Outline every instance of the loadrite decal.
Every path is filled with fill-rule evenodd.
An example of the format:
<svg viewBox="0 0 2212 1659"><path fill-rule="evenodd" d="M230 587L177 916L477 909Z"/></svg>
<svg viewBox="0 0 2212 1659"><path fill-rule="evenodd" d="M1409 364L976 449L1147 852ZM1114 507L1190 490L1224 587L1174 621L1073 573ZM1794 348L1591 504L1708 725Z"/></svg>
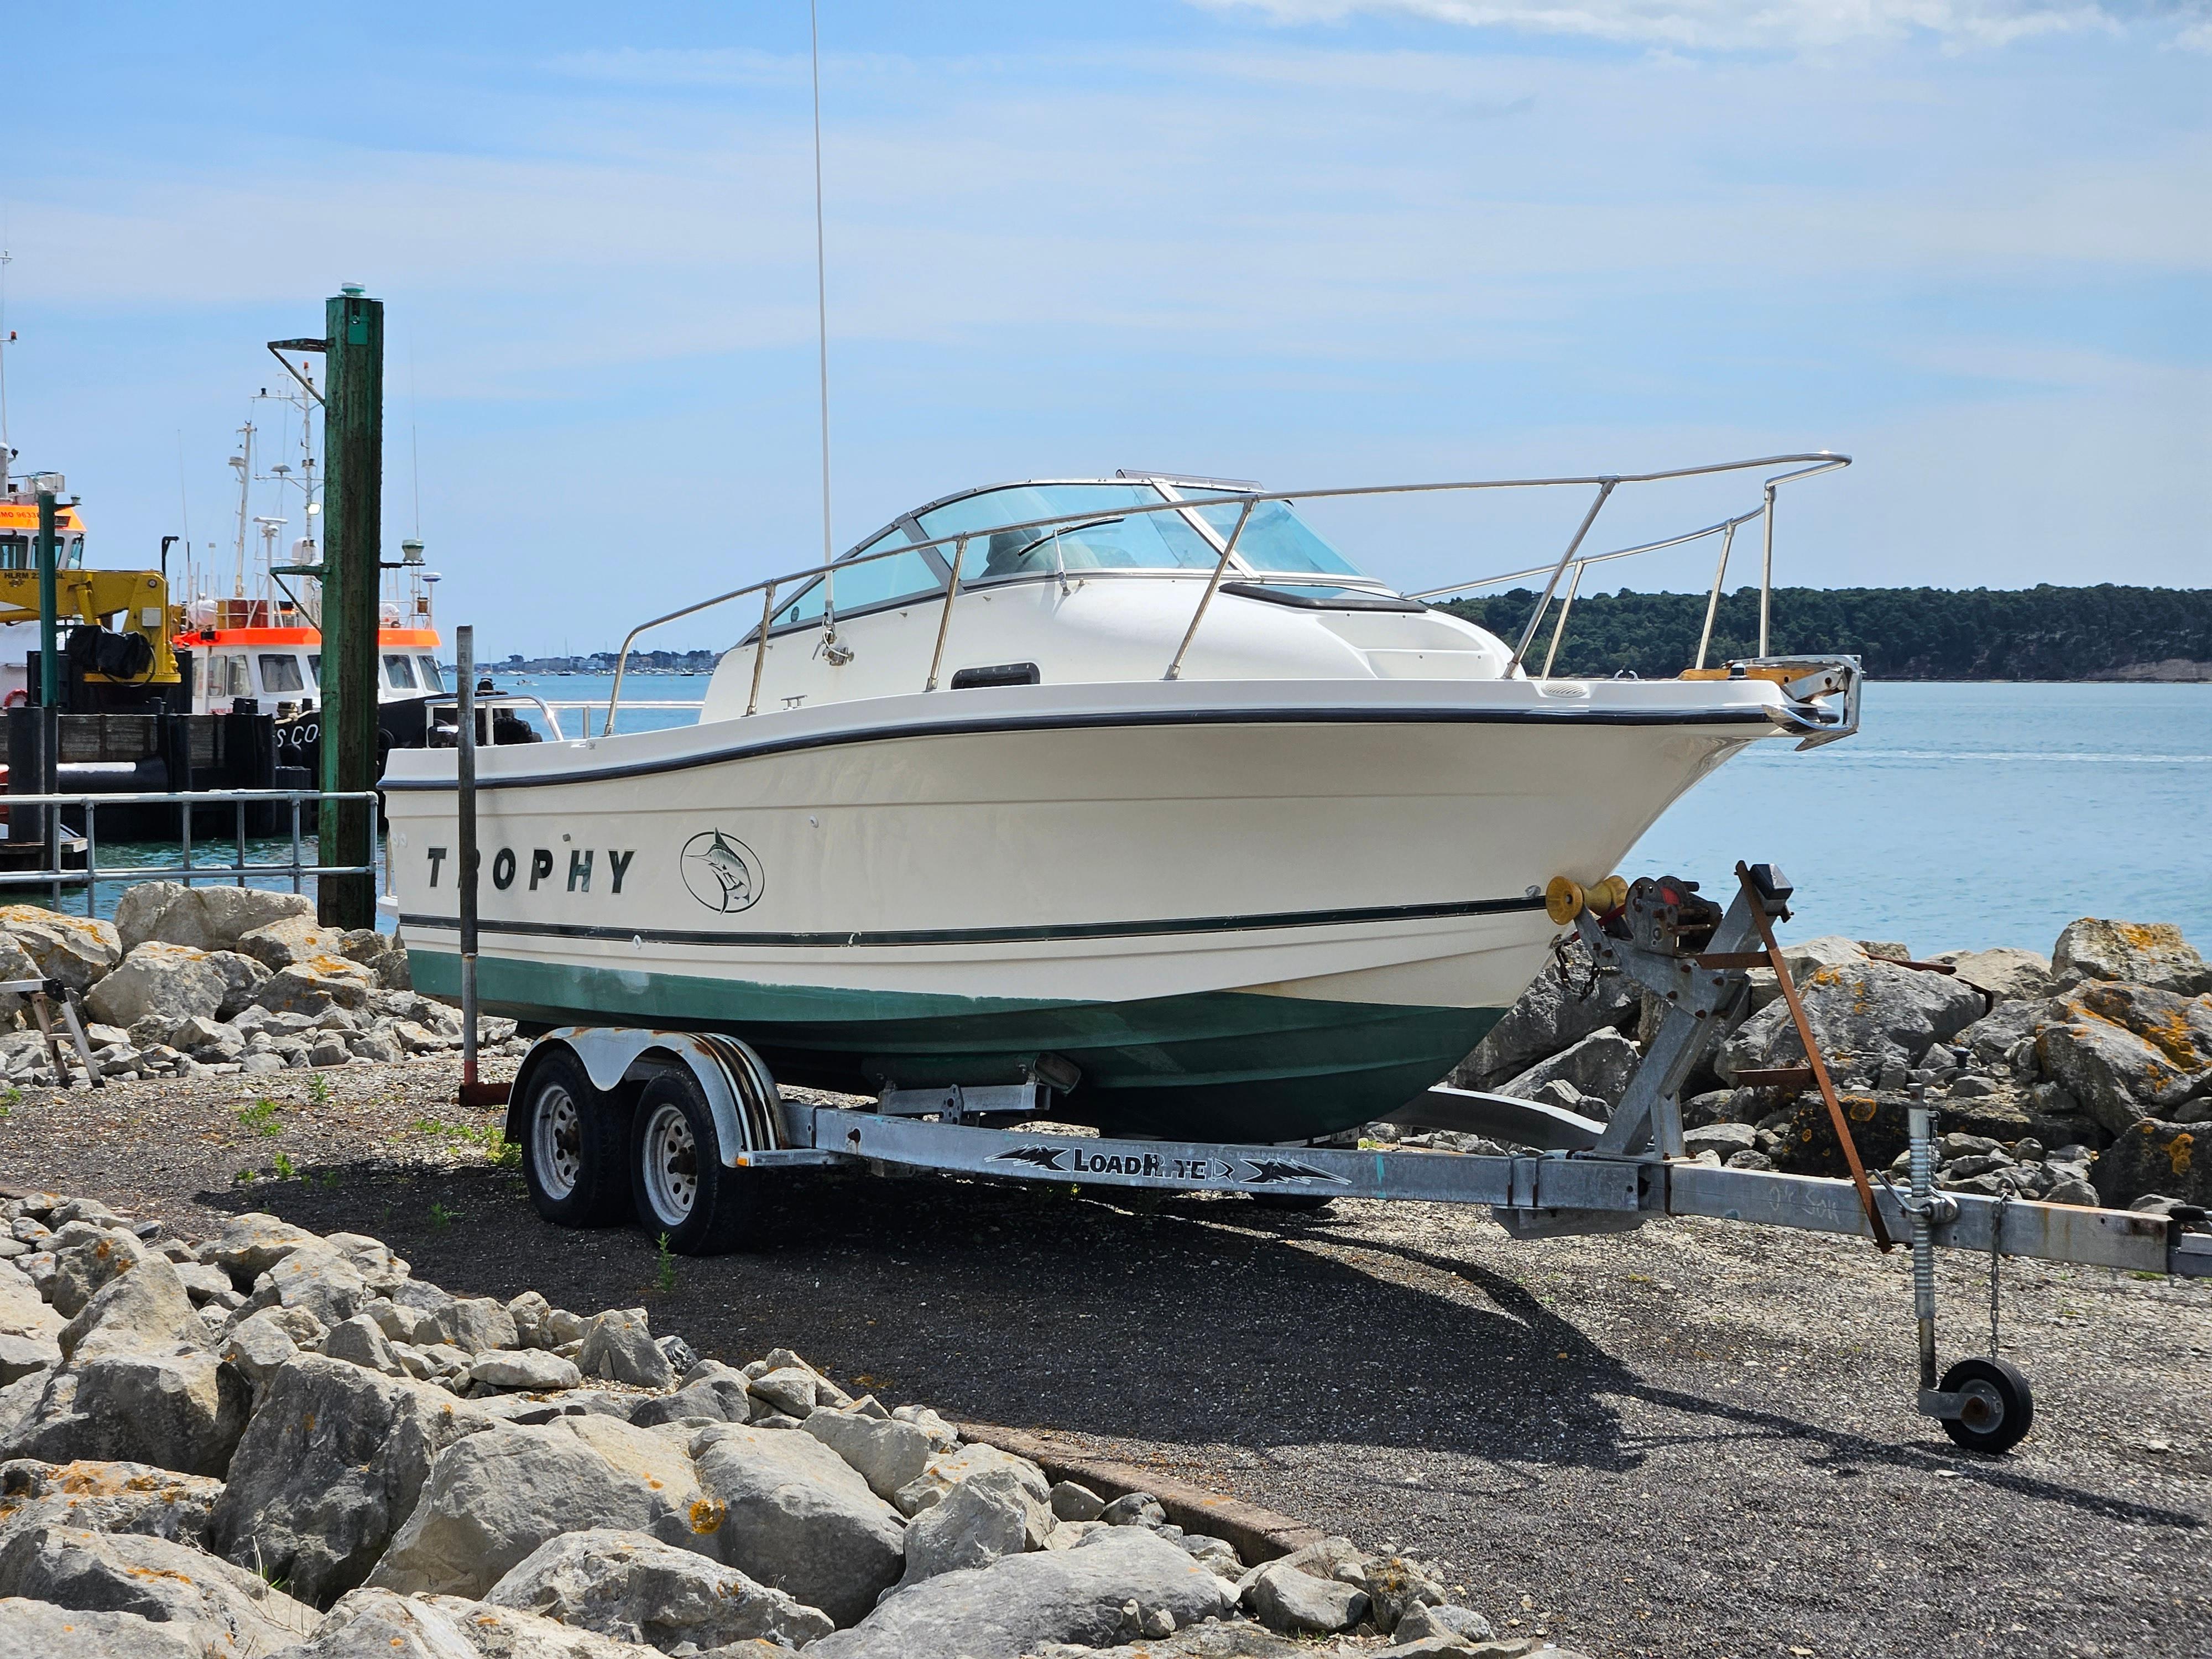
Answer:
<svg viewBox="0 0 2212 1659"><path fill-rule="evenodd" d="M1269 1185L1289 1182L1317 1182L1348 1186L1341 1176L1289 1158L1265 1158L1230 1161L1206 1157L1189 1158L1150 1152L1108 1153L1041 1144L1018 1147L993 1156L989 1162L1018 1164L1054 1173L1097 1177L1148 1178L1202 1182L1230 1182L1243 1186Z"/></svg>
<svg viewBox="0 0 2212 1659"><path fill-rule="evenodd" d="M597 848L568 850L565 884L566 892L592 892ZM554 850L538 847L528 850L527 889L535 891L543 884L559 885ZM502 847L491 854L489 872L493 885L502 892L513 887L524 867L514 848ZM611 896L620 896L635 849L609 849L605 856L604 891ZM429 846L425 850L429 867L429 888L438 888L450 848Z"/></svg>

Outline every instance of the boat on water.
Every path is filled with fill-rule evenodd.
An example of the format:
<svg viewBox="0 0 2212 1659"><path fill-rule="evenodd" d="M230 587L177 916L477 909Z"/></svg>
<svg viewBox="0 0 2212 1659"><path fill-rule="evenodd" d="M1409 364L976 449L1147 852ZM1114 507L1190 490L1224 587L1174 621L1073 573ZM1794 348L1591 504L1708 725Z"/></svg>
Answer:
<svg viewBox="0 0 2212 1659"><path fill-rule="evenodd" d="M743 1037L786 1080L865 1092L1028 1081L1052 1088L1052 1115L1120 1134L1279 1144L1322 1137L1391 1111L1445 1077L1526 988L1557 933L1543 896L1553 878L1602 878L1668 804L1735 753L1778 736L1824 743L1856 729L1858 674L1853 659L1744 659L1665 682L1566 678L1532 666L1538 625L1571 569L1644 549L1583 555L1590 521L1614 488L1668 475L1518 483L1593 485L1599 494L1516 644L1366 575L1297 512L1298 495L1149 473L965 490L914 509L839 560L703 601L752 603L759 621L720 661L696 726L481 750L477 763L482 868L479 989L483 1008L538 1026L605 1024L725 1031ZM393 884L418 988L459 992L456 755L434 748L393 754L385 779ZM1771 484L1848 464L1821 455L1772 458L1687 472L1798 466ZM1733 532L1759 511L1658 545Z"/></svg>

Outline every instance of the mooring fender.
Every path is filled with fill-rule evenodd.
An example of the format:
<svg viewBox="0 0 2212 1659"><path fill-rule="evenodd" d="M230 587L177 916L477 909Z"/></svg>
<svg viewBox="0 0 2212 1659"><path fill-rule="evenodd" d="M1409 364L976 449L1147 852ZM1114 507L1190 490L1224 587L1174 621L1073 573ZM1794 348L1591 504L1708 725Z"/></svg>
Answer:
<svg viewBox="0 0 2212 1659"><path fill-rule="evenodd" d="M713 1115L723 1164L734 1167L744 1155L782 1145L780 1095L770 1073L754 1051L739 1039L720 1034L630 1028L556 1028L540 1037L523 1061L513 1086L507 1133L518 1139L522 1129L520 1116L531 1075L544 1054L563 1049L580 1062L595 1089L610 1094L625 1082L641 1080L657 1069L679 1065L690 1070L698 1083Z"/></svg>

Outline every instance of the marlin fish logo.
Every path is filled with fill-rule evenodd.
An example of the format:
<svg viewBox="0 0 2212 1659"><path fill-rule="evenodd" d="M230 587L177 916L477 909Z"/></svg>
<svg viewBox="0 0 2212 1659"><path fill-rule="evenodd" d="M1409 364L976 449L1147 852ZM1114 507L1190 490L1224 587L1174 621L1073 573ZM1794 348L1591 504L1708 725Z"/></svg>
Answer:
<svg viewBox="0 0 2212 1659"><path fill-rule="evenodd" d="M764 886L758 856L745 844L718 829L696 834L684 845L680 858L681 872L688 890L708 908L728 915L746 909L758 900Z"/></svg>

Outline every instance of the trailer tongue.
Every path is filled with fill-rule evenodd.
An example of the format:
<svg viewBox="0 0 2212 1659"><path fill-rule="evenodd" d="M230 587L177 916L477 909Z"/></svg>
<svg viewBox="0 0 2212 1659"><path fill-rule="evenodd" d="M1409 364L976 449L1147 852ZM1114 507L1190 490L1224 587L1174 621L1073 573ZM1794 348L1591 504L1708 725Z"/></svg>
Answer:
<svg viewBox="0 0 2212 1659"><path fill-rule="evenodd" d="M2033 1419L2027 1379L2001 1358L1966 1357L1938 1376L1933 1264L1938 1247L1987 1253L1994 1276L2007 1255L2193 1278L2212 1277L2212 1235L2163 1216L1935 1190L1932 1109L1911 1108L1909 1189L1867 1172L1772 930L1788 915L1790 885L1772 866L1736 866L1737 890L1725 910L1679 879L1553 884L1546 897L1553 921L1576 927L1601 971L1620 972L1664 1002L1666 1011L1616 1113L1605 1123L1518 1098L1437 1086L1393 1116L1400 1123L1470 1129L1531 1150L1508 1155L1106 1139L1049 1131L1054 1080L888 1091L868 1109L787 1099L754 1050L731 1035L573 1026L545 1032L522 1064L509 1098L508 1136L523 1145L525 1173L540 1213L573 1225L634 1208L640 1224L693 1254L734 1248L758 1221L757 1184L794 1165L911 1170L1039 1182L1245 1194L1272 1201L1316 1205L1335 1197L1484 1205L1514 1238L1625 1231L1669 1214L1869 1237L1881 1249L1911 1246L1920 1365L1917 1406L1963 1446L1995 1453L2017 1443ZM1718 1167L1685 1158L1679 1091L1748 1002L1752 968L1776 973L1850 1180Z"/></svg>

